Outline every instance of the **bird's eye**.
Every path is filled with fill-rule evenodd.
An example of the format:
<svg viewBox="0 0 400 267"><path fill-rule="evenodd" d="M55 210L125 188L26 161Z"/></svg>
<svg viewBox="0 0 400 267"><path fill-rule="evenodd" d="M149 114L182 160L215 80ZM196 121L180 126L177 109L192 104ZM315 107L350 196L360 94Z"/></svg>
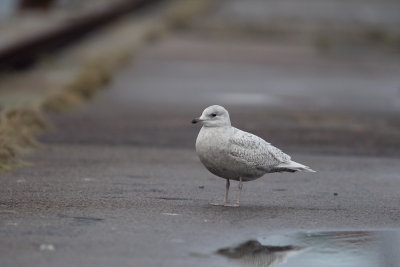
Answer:
<svg viewBox="0 0 400 267"><path fill-rule="evenodd" d="M216 113L212 113L211 115L212 117L216 117L218 115Z"/></svg>

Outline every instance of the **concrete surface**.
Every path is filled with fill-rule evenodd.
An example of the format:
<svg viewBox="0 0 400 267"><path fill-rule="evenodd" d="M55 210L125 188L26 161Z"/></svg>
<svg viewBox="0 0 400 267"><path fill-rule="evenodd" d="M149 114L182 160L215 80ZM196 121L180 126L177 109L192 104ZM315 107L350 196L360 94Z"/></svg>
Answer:
<svg viewBox="0 0 400 267"><path fill-rule="evenodd" d="M146 148L85 144L74 145L60 144L45 148L35 155L35 166L22 169L2 178L1 201L1 228L0 255L2 266L128 266L223 266L223 260L211 254L219 248L249 239L268 231L292 231L296 229L385 229L398 227L400 217L398 188L400 183L398 159L294 155L295 159L310 165L318 170L318 174L274 174L245 184L241 208L236 209L210 206L208 202L222 199L224 192L224 181L211 175L201 166L192 149ZM40 245L53 244L55 251L40 251ZM197 253L211 255L205 258L196 258ZM233 183L232 192L236 189Z"/></svg>
<svg viewBox="0 0 400 267"><path fill-rule="evenodd" d="M278 45L263 41L239 41L233 44L228 40L204 40L203 36L188 32L166 38L163 42L139 51L134 61L116 76L106 101L94 103L97 114L84 111L73 120L66 116L56 119L56 123L64 127L58 133L46 138L47 143L60 143L66 138L72 142L123 144L133 144L139 146L162 146L192 148L195 133L186 123L194 117L199 116L204 108L212 104L224 105L230 112L233 124L263 137L282 148L305 153L315 152L337 154L383 156L400 156L400 119L399 115L400 92L397 87L400 83L398 57L383 52L367 53L352 57L348 54L333 56L322 56L312 47L301 45ZM192 133L191 139L186 135ZM77 132L76 127L82 128Z"/></svg>
<svg viewBox="0 0 400 267"><path fill-rule="evenodd" d="M398 1L390 0L351 0L344 2L340 0L304 0L300 1L292 0L269 0L271 1L257 0L244 1L238 0L230 0L225 2L214 14L213 19L225 23L228 21L250 25L263 26L271 25L275 27L286 29L311 31L335 30L344 31L364 30L373 27L393 31L399 33L399 29L395 25L400 23L400 19L396 11L400 5Z"/></svg>
<svg viewBox="0 0 400 267"><path fill-rule="evenodd" d="M204 39L204 35L188 30L142 50L131 64L118 74L113 83L90 104L68 114L50 116L55 125L54 130L42 138L44 146L25 160L34 164L1 176L0 201L0 266L227 266L226 260L214 254L217 249L273 232L285 233L300 230L375 230L398 229L400 225L399 124L396 87L398 83L396 57L385 52L361 53L358 61L345 56L321 57L308 47L253 42ZM204 107L218 103L228 107L234 125L260 135L293 156L295 160L312 167L318 173L273 174L245 184L240 208L211 207L207 202L223 199L225 181L210 174L201 164L194 152L194 143L199 128L190 124L192 118L199 115ZM232 193L237 189L233 182Z"/></svg>

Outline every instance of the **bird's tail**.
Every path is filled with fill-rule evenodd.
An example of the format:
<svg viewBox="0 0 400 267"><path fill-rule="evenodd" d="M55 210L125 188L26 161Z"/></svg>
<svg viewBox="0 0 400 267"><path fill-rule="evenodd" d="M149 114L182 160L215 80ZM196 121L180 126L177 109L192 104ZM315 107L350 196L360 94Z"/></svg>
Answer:
<svg viewBox="0 0 400 267"><path fill-rule="evenodd" d="M277 167L291 170L296 171L302 171L313 172L317 172L315 171L309 167L302 164L298 163L294 161L290 161L288 162L282 163L277 166Z"/></svg>

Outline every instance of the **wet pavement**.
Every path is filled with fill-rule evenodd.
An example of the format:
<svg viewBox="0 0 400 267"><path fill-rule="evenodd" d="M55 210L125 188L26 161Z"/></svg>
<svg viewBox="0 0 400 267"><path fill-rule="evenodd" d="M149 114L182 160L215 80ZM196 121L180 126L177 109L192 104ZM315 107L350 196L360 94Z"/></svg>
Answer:
<svg viewBox="0 0 400 267"><path fill-rule="evenodd" d="M30 159L36 165L21 169L2 177L0 216L1 220L0 240L1 261L3 266L41 266L46 265L69 266L107 266L111 265L122 266L130 265L139 266L229 266L226 259L215 254L216 250L257 238L264 245L296 246L315 245L310 243L303 244L296 239L289 239L276 243L273 237L297 232L342 230L357 231L396 229L400 225L398 159L293 154L294 159L307 164L318 170L316 174L301 173L295 174L274 174L245 184L240 208L215 207L207 204L212 201L220 201L224 193L224 181L207 172L197 158L192 149L162 148L140 148L128 145L59 144L43 148ZM327 245L322 238L316 248ZM237 190L233 182L232 194ZM339 256L344 251L338 250Z"/></svg>
<svg viewBox="0 0 400 267"><path fill-rule="evenodd" d="M91 103L68 114L49 115L54 123L54 131L42 137L43 146L25 160L34 164L1 176L0 201L0 261L2 266L229 266L234 264L244 266L398 266L399 260L400 194L399 161L400 135L397 57L384 51L373 50L369 53L352 53L340 50L330 55L323 55L308 45L245 40L204 37L204 31L199 30L200 20L196 30L188 30L169 36L161 42L142 49L131 63L117 75L111 85ZM293 159L314 168L318 173L272 174L245 184L240 208L214 207L207 202L223 199L225 181L210 174L201 164L194 152L194 144L199 128L190 124L192 118L198 116L204 107L216 103L224 105L230 110L232 123L242 129L256 133L292 155ZM236 247L250 240L245 247Z"/></svg>
<svg viewBox="0 0 400 267"><path fill-rule="evenodd" d="M250 240L236 246L219 249L216 254L226 257L229 261L229 266L278 266L287 267L294 266L299 267L304 266L347 266L351 267L364 266L398 266L400 263L399 251L400 235L398 231L340 231L318 232L307 231L309 232L275 233L267 233L259 237L261 243L257 240Z"/></svg>
<svg viewBox="0 0 400 267"><path fill-rule="evenodd" d="M47 143L72 142L122 144L130 144L140 146L168 146L192 148L195 130L188 127L187 122L196 117L210 104L224 105L230 112L233 125L254 133L283 148L298 152L380 156L399 156L400 150L400 92L398 88L400 80L397 74L400 70L399 58L381 51L351 57L347 54L334 56L322 56L315 48L304 45L278 45L263 41L242 41L232 44L230 40L213 39L205 41L203 36L188 32L168 37L163 41L140 51L133 62L117 75L105 100L94 103L97 113L82 111L75 120L68 119L68 115L55 120L65 128L57 134L46 138ZM76 132L76 126L83 129Z"/></svg>
<svg viewBox="0 0 400 267"><path fill-rule="evenodd" d="M327 29L329 34L333 30L337 30L343 32L359 30L364 30L368 27L373 27L380 28L398 33L399 29L395 25L400 23L400 19L396 11L400 5L397 1L391 0L380 1L374 0L349 0L346 2L339 0L304 0L300 1L292 0L272 0L268 1L260 0L240 1L242 0L228 0L213 14L211 23L215 24L218 22L225 24L229 22L237 24L242 24L253 25L256 27L264 26L269 28L274 27L291 31L292 34L297 31L320 32Z"/></svg>

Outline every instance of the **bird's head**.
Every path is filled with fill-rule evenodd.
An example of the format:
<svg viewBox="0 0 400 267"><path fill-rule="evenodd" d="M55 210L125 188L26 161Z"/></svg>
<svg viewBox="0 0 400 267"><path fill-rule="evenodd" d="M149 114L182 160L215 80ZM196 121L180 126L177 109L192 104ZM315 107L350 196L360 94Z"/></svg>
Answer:
<svg viewBox="0 0 400 267"><path fill-rule="evenodd" d="M227 110L223 107L218 105L213 105L208 107L203 111L202 115L198 118L193 119L192 122L194 124L199 122L203 124L203 126L208 127L222 127L231 126L231 124L229 114Z"/></svg>

